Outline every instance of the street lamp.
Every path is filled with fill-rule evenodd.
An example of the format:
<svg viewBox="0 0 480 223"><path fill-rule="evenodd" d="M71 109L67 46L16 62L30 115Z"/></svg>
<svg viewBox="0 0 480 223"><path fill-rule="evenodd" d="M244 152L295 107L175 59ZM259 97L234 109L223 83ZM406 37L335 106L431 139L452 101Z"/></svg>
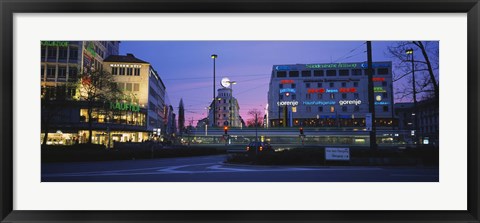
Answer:
<svg viewBox="0 0 480 223"><path fill-rule="evenodd" d="M234 110L232 105L233 99L233 85L237 83L236 81L228 81L228 82L230 86L231 91L230 98L230 104L229 102L230 107L229 116L230 118L229 123L230 121L230 126L233 126L233 123L232 125L234 118L233 120L233 116Z"/></svg>
<svg viewBox="0 0 480 223"><path fill-rule="evenodd" d="M215 127L216 123L216 116L215 118L216 112L216 102L215 97L216 99L215 92L215 87L216 89L215 83L216 83L215 79L216 73L215 75L216 70L215 66L216 58L219 57L215 54L212 54L211 57L213 60L213 120L212 127Z"/></svg>
<svg viewBox="0 0 480 223"><path fill-rule="evenodd" d="M409 49L408 49L404 52L408 55L406 56L411 55L412 73L412 85L413 93L414 109L414 113L412 114L414 117L414 131L418 128L417 115L417 106L416 91L415 76L414 57L414 52L412 48ZM416 137L417 134L415 134L414 139L415 142L417 142Z"/></svg>
<svg viewBox="0 0 480 223"><path fill-rule="evenodd" d="M206 107L205 109L207 109L207 121L205 125L205 136L209 135L208 134L209 117L209 115L210 107Z"/></svg>

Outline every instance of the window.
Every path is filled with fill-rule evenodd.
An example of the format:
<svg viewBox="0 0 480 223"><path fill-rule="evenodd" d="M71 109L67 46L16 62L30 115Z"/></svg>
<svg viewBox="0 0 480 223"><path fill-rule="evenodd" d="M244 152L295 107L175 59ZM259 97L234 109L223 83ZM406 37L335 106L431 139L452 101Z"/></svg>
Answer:
<svg viewBox="0 0 480 223"><path fill-rule="evenodd" d="M296 95L294 93L292 96L292 100L295 100L296 99Z"/></svg>
<svg viewBox="0 0 480 223"><path fill-rule="evenodd" d="M342 87L346 87L346 82L342 82L341 85Z"/></svg>
<svg viewBox="0 0 480 223"><path fill-rule="evenodd" d="M117 75L118 73L118 68L116 67L112 67L112 72L111 70L112 74L113 75Z"/></svg>
<svg viewBox="0 0 480 223"><path fill-rule="evenodd" d="M360 107L358 105L354 107L354 111L357 112L361 109L359 109Z"/></svg>
<svg viewBox="0 0 480 223"><path fill-rule="evenodd" d="M42 45L41 50L41 58L44 59L46 54L46 47L43 47Z"/></svg>
<svg viewBox="0 0 480 223"><path fill-rule="evenodd" d="M323 112L323 107L318 107L318 112Z"/></svg>
<svg viewBox="0 0 480 223"><path fill-rule="evenodd" d="M362 75L362 70L360 69L352 69L352 75L354 76L358 76Z"/></svg>
<svg viewBox="0 0 480 223"><path fill-rule="evenodd" d="M47 66L47 78L55 78L56 67L54 66Z"/></svg>
<svg viewBox="0 0 480 223"><path fill-rule="evenodd" d="M306 94L306 99L311 99L311 94Z"/></svg>
<svg viewBox="0 0 480 223"><path fill-rule="evenodd" d="M329 87L334 87L334 83L332 82L330 82L329 85Z"/></svg>
<svg viewBox="0 0 480 223"><path fill-rule="evenodd" d="M66 60L67 58L68 52L67 48L68 49L67 47L59 47L59 53L58 51L59 56L59 60Z"/></svg>
<svg viewBox="0 0 480 223"><path fill-rule="evenodd" d="M382 86L387 86L387 82L385 81L383 81L382 84Z"/></svg>
<svg viewBox="0 0 480 223"><path fill-rule="evenodd" d="M342 99L346 99L347 98L347 94L346 93L342 93Z"/></svg>
<svg viewBox="0 0 480 223"><path fill-rule="evenodd" d="M279 88L283 88L283 84L279 84Z"/></svg>
<svg viewBox="0 0 480 223"><path fill-rule="evenodd" d="M388 73L388 68L378 68L377 71L378 75L387 75Z"/></svg>
<svg viewBox="0 0 480 223"><path fill-rule="evenodd" d="M48 59L56 59L57 52L57 48L55 47L48 47L48 51L47 55Z"/></svg>
<svg viewBox="0 0 480 223"><path fill-rule="evenodd" d="M223 110L226 110L226 107L223 107Z"/></svg>
<svg viewBox="0 0 480 223"><path fill-rule="evenodd" d="M339 76L349 76L349 70L339 70Z"/></svg>
<svg viewBox="0 0 480 223"><path fill-rule="evenodd" d="M41 65L41 78L43 79L44 78L45 70L43 65Z"/></svg>
<svg viewBox="0 0 480 223"><path fill-rule="evenodd" d="M334 106L330 106L330 111L331 113L335 112L335 107Z"/></svg>
<svg viewBox="0 0 480 223"><path fill-rule="evenodd" d="M326 76L336 76L336 72L338 71L335 70L327 70L326 72Z"/></svg>
<svg viewBox="0 0 480 223"><path fill-rule="evenodd" d="M368 70L370 69L365 69L364 75L365 73L366 77L368 74ZM372 69L372 75L375 75L375 69Z"/></svg>
<svg viewBox="0 0 480 223"><path fill-rule="evenodd" d="M387 92L383 92L382 95L383 98L388 98L388 93Z"/></svg>
<svg viewBox="0 0 480 223"><path fill-rule="evenodd" d="M140 68L135 68L134 71L134 75L136 76L140 76Z"/></svg>
<svg viewBox="0 0 480 223"><path fill-rule="evenodd" d="M124 67L120 67L119 70L119 75L125 75L125 68Z"/></svg>
<svg viewBox="0 0 480 223"><path fill-rule="evenodd" d="M296 84L292 83L291 86L292 88L296 88Z"/></svg>
<svg viewBox="0 0 480 223"><path fill-rule="evenodd" d="M139 91L139 83L134 83L133 87L133 91Z"/></svg>
<svg viewBox="0 0 480 223"><path fill-rule="evenodd" d="M303 70L301 75L303 76L301 77L311 77L311 71L309 70Z"/></svg>
<svg viewBox="0 0 480 223"><path fill-rule="evenodd" d="M290 71L289 73L289 77L299 77L299 71Z"/></svg>
<svg viewBox="0 0 480 223"><path fill-rule="evenodd" d="M224 119L226 116L226 114L223 114Z"/></svg>
<svg viewBox="0 0 480 223"><path fill-rule="evenodd" d="M317 83L317 87L319 87L319 88L323 86L323 84L321 83Z"/></svg>
<svg viewBox="0 0 480 223"><path fill-rule="evenodd" d="M322 99L322 94L318 93L317 96L318 99Z"/></svg>
<svg viewBox="0 0 480 223"><path fill-rule="evenodd" d="M307 106L306 109L307 112L311 112L311 107L309 106Z"/></svg>
<svg viewBox="0 0 480 223"><path fill-rule="evenodd" d="M125 83L119 82L117 82L117 86L119 90L124 91L125 89Z"/></svg>
<svg viewBox="0 0 480 223"><path fill-rule="evenodd" d="M279 100L283 100L283 95L279 95Z"/></svg>
<svg viewBox="0 0 480 223"><path fill-rule="evenodd" d="M310 88L310 83L306 83L306 88Z"/></svg>
<svg viewBox="0 0 480 223"><path fill-rule="evenodd" d="M286 71L277 71L277 76L278 78L285 77L286 77Z"/></svg>
<svg viewBox="0 0 480 223"><path fill-rule="evenodd" d="M333 93L331 93L330 96L331 99L335 99L335 94Z"/></svg>
<svg viewBox="0 0 480 223"><path fill-rule="evenodd" d="M353 83L354 87L358 87L358 82L355 82Z"/></svg>
<svg viewBox="0 0 480 223"><path fill-rule="evenodd" d="M324 76L324 70L314 70L313 72L313 76L316 77Z"/></svg>
<svg viewBox="0 0 480 223"><path fill-rule="evenodd" d="M124 90L128 91L132 91L132 83L126 83L126 89Z"/></svg>
<svg viewBox="0 0 480 223"><path fill-rule="evenodd" d="M342 112L347 112L347 106L343 106L342 108Z"/></svg>
<svg viewBox="0 0 480 223"><path fill-rule="evenodd" d="M131 76L133 75L132 71L134 71L132 69L134 68L127 68L127 76Z"/></svg>
<svg viewBox="0 0 480 223"><path fill-rule="evenodd" d="M72 61L76 61L78 58L78 48L76 47L70 47L69 56L69 60Z"/></svg>
<svg viewBox="0 0 480 223"><path fill-rule="evenodd" d="M59 65L58 70L58 78L66 78L66 74L67 68L65 67L60 67Z"/></svg>
<svg viewBox="0 0 480 223"><path fill-rule="evenodd" d="M354 97L355 99L359 99L359 93L354 93Z"/></svg>
<svg viewBox="0 0 480 223"><path fill-rule="evenodd" d="M225 104L226 103L226 99L223 99L223 103Z"/></svg>
<svg viewBox="0 0 480 223"><path fill-rule="evenodd" d="M383 106L383 110L384 112L388 112L389 108L388 110L388 106Z"/></svg>

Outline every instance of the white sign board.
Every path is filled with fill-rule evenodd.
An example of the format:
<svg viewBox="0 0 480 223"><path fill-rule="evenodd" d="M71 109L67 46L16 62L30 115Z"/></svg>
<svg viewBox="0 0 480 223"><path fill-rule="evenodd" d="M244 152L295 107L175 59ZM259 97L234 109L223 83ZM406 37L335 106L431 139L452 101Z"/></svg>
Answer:
<svg viewBox="0 0 480 223"><path fill-rule="evenodd" d="M372 129L372 114L370 113L366 113L365 115L366 129L367 131L371 131Z"/></svg>
<svg viewBox="0 0 480 223"><path fill-rule="evenodd" d="M349 161L350 159L350 153L349 148L336 148L326 147L325 150L325 160L344 160Z"/></svg>

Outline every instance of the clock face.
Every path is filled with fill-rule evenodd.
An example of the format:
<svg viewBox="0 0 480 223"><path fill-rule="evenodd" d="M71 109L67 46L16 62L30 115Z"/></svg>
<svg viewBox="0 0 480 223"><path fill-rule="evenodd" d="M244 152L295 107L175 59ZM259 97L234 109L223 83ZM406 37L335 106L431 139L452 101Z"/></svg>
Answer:
<svg viewBox="0 0 480 223"><path fill-rule="evenodd" d="M221 79L221 85L226 88L230 86L230 79L226 77L225 77Z"/></svg>

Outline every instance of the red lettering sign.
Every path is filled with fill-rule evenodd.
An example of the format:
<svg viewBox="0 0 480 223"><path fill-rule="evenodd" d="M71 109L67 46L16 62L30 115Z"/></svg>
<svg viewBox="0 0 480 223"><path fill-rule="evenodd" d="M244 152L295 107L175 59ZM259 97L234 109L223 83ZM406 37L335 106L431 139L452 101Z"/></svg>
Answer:
<svg viewBox="0 0 480 223"><path fill-rule="evenodd" d="M385 81L385 78L381 77L376 77L372 78L372 81L375 82L381 82Z"/></svg>
<svg viewBox="0 0 480 223"><path fill-rule="evenodd" d="M307 88L307 93L324 93L325 91L325 89L323 88L309 88L308 90Z"/></svg>
<svg viewBox="0 0 480 223"><path fill-rule="evenodd" d="M340 88L339 91L341 93L353 93L357 92L356 88L352 88L354 87L350 88Z"/></svg>
<svg viewBox="0 0 480 223"><path fill-rule="evenodd" d="M280 83L283 84L290 84L294 83L294 80L281 80Z"/></svg>

